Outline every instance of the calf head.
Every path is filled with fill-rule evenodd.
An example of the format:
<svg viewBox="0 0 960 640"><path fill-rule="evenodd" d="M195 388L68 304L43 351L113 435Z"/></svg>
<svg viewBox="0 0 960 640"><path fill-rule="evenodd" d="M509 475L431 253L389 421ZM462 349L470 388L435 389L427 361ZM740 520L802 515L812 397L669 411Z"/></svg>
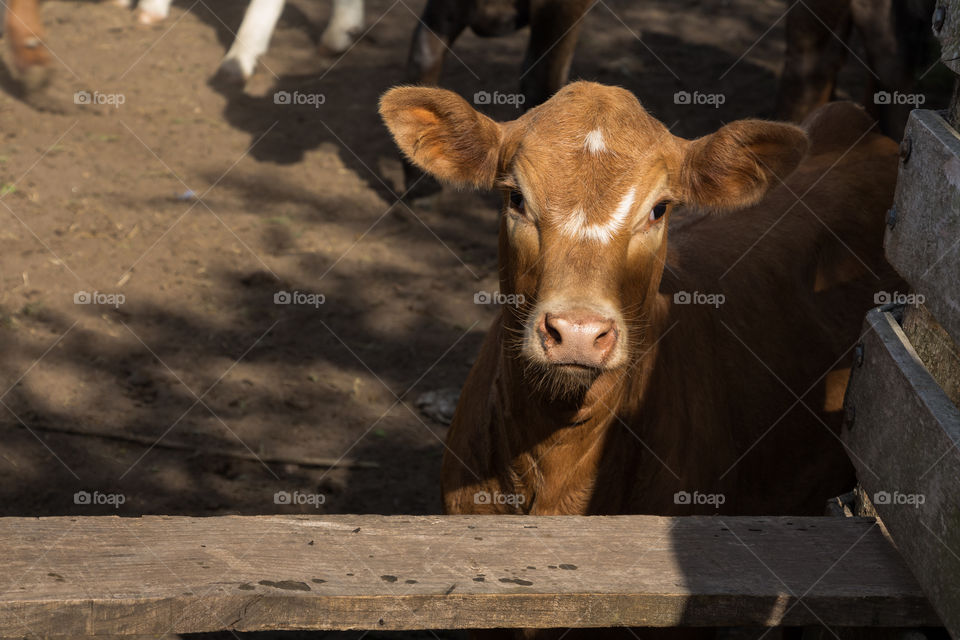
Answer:
<svg viewBox="0 0 960 640"><path fill-rule="evenodd" d="M769 188L795 169L809 144L803 130L791 125L754 120L737 121L708 136L691 141L675 137L626 90L579 81L568 85L549 100L513 121L499 124L475 110L455 93L440 89L405 87L392 89L382 97L380 112L401 150L416 164L442 181L478 188L497 188L503 193L499 248L502 293L523 295L519 308L505 307L506 348L524 365L533 384L541 383L554 393L570 394L584 391L599 375L629 366L656 337L649 335L650 314L658 293L667 253L667 228L672 208L680 203L714 211L739 209L758 202Z"/></svg>

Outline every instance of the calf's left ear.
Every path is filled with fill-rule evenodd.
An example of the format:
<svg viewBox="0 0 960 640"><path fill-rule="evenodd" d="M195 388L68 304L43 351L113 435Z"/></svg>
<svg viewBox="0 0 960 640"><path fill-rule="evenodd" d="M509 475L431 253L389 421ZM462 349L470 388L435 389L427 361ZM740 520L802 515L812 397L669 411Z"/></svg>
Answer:
<svg viewBox="0 0 960 640"><path fill-rule="evenodd" d="M795 169L808 150L809 140L803 129L789 124L756 120L740 120L724 126L716 132L688 143L680 173L680 180L684 199L692 204L708 209L720 210L742 208L759 202L770 188L779 184Z"/></svg>
<svg viewBox="0 0 960 640"><path fill-rule="evenodd" d="M401 151L417 166L444 182L483 188L492 188L497 172L502 134L500 125L477 111L456 93L443 89L416 87L398 87L390 90L381 98L379 112Z"/></svg>

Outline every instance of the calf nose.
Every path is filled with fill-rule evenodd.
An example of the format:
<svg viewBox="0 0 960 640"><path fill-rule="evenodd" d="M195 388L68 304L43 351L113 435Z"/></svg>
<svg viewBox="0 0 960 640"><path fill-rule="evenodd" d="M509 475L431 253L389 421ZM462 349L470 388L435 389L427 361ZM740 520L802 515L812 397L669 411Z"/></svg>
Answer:
<svg viewBox="0 0 960 640"><path fill-rule="evenodd" d="M617 330L614 321L591 312L579 310L557 314L546 313L542 316L538 325L538 332L548 361L557 364L570 364L594 367L600 367L610 354L617 342Z"/></svg>

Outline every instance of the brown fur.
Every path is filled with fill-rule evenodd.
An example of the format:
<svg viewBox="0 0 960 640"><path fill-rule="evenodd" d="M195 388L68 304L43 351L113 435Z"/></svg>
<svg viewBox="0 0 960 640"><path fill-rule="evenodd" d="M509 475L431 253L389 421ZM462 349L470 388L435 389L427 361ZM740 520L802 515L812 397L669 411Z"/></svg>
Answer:
<svg viewBox="0 0 960 640"><path fill-rule="evenodd" d="M474 110L463 100L429 102L414 108L395 108L393 104L404 105L404 94L416 95L418 90L414 88L395 89L397 98L393 103L383 105L383 117L393 121L394 134L400 146L405 149L413 162L423 166L430 166L438 178L449 183L489 188L495 179L498 158L496 152L500 142L500 128L489 118Z"/></svg>
<svg viewBox="0 0 960 640"><path fill-rule="evenodd" d="M14 66L22 83L31 90L40 88L49 81L51 56L43 41L45 35L39 11L38 0L5 0L6 10L4 16L4 33L10 49Z"/></svg>
<svg viewBox="0 0 960 640"><path fill-rule="evenodd" d="M464 388L447 441L441 485L446 513L611 514L821 514L825 499L849 489L854 474L837 435L840 419L836 398L843 395L850 352L875 292L895 285L881 253L882 226L897 171L897 146L888 138L868 132L874 125L859 107L835 103L816 112L802 127L752 120L737 122L694 142L674 137L624 89L577 82L515 121L499 124L475 117L461 97L442 89L394 89L384 96L380 110L399 145L412 161L440 176L471 174L469 168L449 169L460 157L483 158L478 186L498 185L505 193L499 240L501 292L524 294L524 305L504 308L490 330ZM546 360L531 327L542 312L557 306L603 308L619 325L618 357L594 369L557 367ZM638 192L630 221L606 243L565 235L563 220L581 206L585 225L602 222L630 187ZM718 307L675 303L675 292L723 293L727 301ZM724 494L722 505L677 504L677 491ZM480 492L523 495L520 505L477 501ZM673 201L673 209L658 221L645 216L650 201ZM603 152L584 150L584 135L602 130ZM522 189L525 210L520 215L510 204L510 192ZM478 129L477 150L464 152L465 136ZM497 168L492 178L485 159L496 156ZM424 111L437 117L410 116Z"/></svg>

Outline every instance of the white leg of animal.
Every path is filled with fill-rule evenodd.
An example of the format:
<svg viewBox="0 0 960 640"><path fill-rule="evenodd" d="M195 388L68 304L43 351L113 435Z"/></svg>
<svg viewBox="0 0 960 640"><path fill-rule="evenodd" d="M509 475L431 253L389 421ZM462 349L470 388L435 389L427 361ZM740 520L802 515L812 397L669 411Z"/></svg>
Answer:
<svg viewBox="0 0 960 640"><path fill-rule="evenodd" d="M321 38L321 44L333 53L342 53L353 43L363 26L364 18L363 14L364 10L363 0L333 0L333 5L331 19Z"/></svg>
<svg viewBox="0 0 960 640"><path fill-rule="evenodd" d="M240 80L246 80L252 75L259 57L267 51L270 39L283 8L285 0L252 0L245 14L235 41L221 63L220 71L228 77Z"/></svg>
<svg viewBox="0 0 960 640"><path fill-rule="evenodd" d="M167 18L172 0L140 0L137 8L136 15L137 21L143 24L153 24L161 21Z"/></svg>

